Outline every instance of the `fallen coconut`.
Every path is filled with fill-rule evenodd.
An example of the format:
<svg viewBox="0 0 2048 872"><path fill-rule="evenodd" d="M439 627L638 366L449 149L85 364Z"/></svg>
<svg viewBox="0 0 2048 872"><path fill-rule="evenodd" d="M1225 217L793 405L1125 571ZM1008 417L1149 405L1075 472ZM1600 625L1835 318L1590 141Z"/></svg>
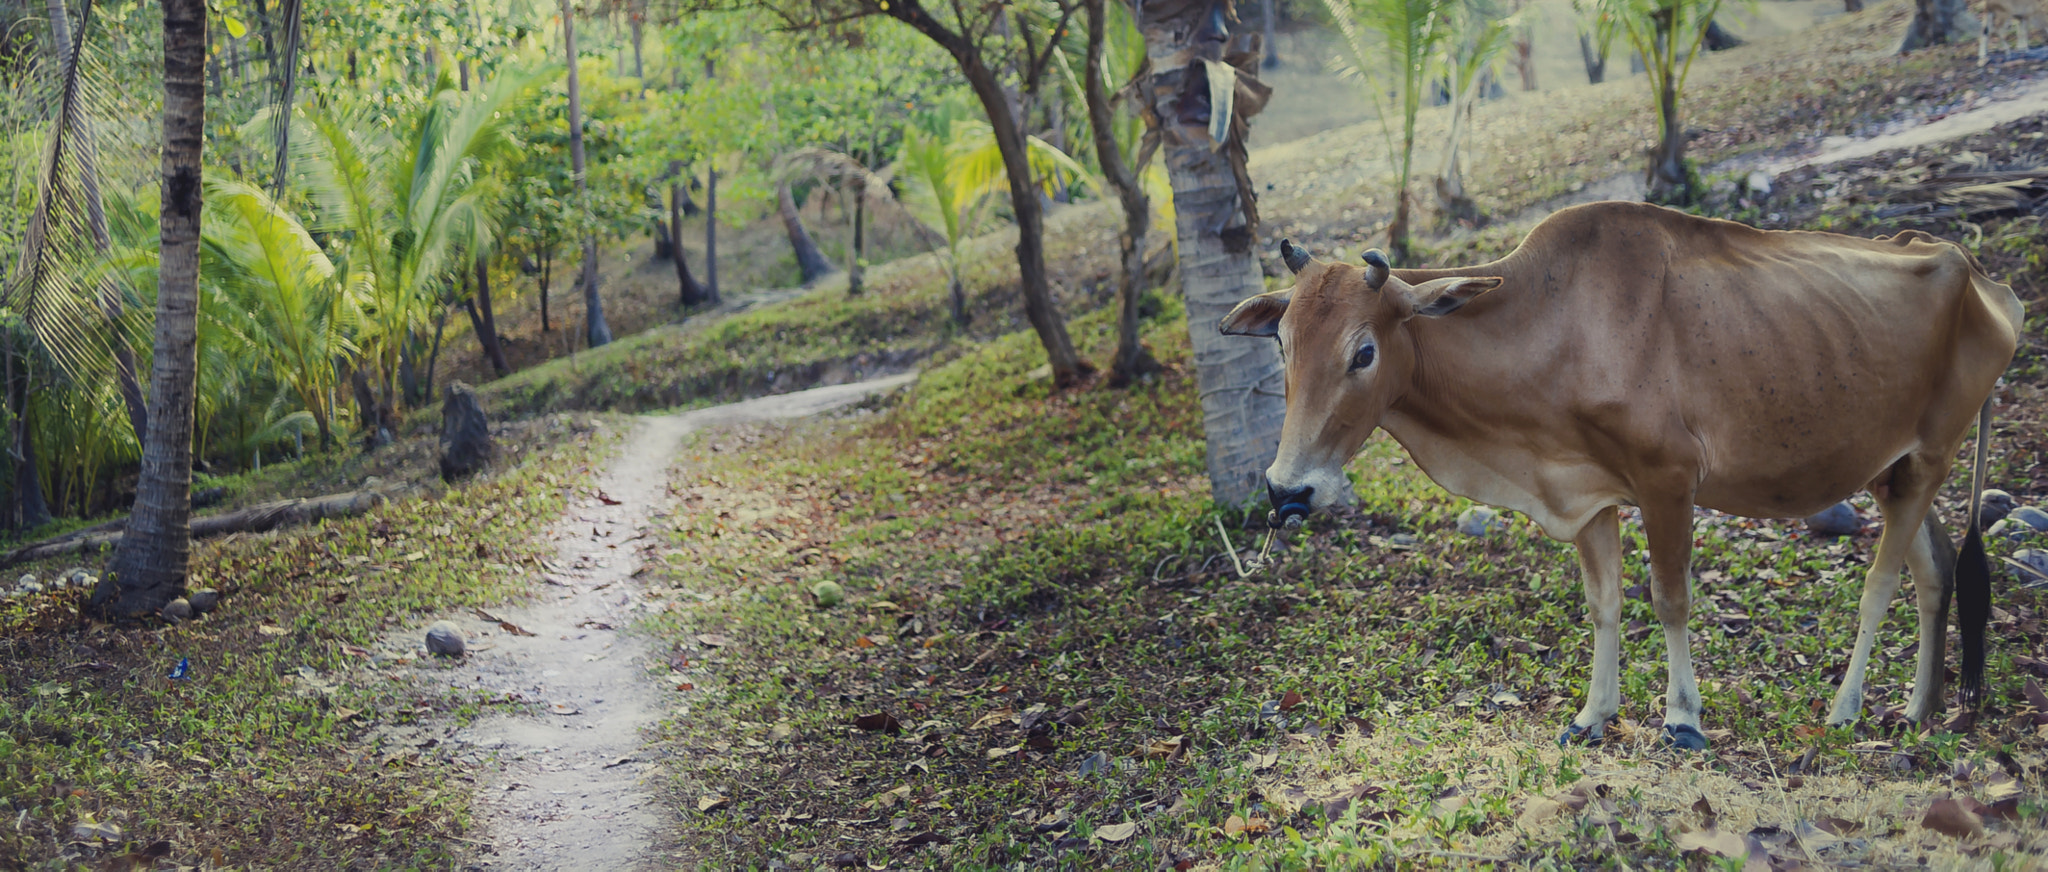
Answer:
<svg viewBox="0 0 2048 872"><path fill-rule="evenodd" d="M819 608L831 608L841 603L844 598L844 588L834 581L825 580L819 582L813 587L812 592Z"/></svg>
<svg viewBox="0 0 2048 872"><path fill-rule="evenodd" d="M1987 528L2006 518L2017 505L2011 494L1999 489L1992 488L1982 491L1980 498L1979 523L1981 527Z"/></svg>
<svg viewBox="0 0 2048 872"><path fill-rule="evenodd" d="M165 619L174 623L189 620L193 614L193 610L188 600L184 598L177 598L166 604L161 611L161 616Z"/></svg>
<svg viewBox="0 0 2048 872"><path fill-rule="evenodd" d="M429 652L440 656L459 657L465 653L465 640L459 628L453 622L442 620L431 624L426 633L426 646Z"/></svg>
<svg viewBox="0 0 2048 872"><path fill-rule="evenodd" d="M1844 501L1805 519L1804 523L1809 530L1818 535L1835 537L1852 536L1860 533L1863 525L1862 518L1848 502Z"/></svg>

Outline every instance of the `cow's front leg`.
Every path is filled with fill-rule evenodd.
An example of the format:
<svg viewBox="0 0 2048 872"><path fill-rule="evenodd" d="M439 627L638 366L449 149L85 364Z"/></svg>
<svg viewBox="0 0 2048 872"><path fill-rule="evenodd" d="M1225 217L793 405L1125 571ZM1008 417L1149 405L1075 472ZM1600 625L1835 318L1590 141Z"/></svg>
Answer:
<svg viewBox="0 0 2048 872"><path fill-rule="evenodd" d="M1597 742L1601 739L1605 726L1618 712L1621 700L1618 680L1619 664L1619 622L1621 602L1621 554L1617 508L1608 507L1597 514L1580 532L1575 540L1580 560L1589 618L1594 628L1593 666L1584 707L1559 739L1560 745L1575 741Z"/></svg>
<svg viewBox="0 0 2048 872"><path fill-rule="evenodd" d="M1666 645L1668 676L1663 738L1669 745L1686 750L1704 750L1708 743L1700 727L1701 703L1689 651L1690 573L1693 504L1689 492L1681 498L1653 502L1645 500L1642 508L1644 532L1651 558L1651 588L1653 608L1663 630Z"/></svg>

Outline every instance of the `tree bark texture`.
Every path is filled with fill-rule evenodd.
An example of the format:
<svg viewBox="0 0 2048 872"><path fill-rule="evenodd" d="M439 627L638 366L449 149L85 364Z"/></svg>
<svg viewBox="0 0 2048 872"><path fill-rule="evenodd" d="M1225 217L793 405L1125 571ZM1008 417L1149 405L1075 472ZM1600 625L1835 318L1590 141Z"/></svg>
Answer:
<svg viewBox="0 0 2048 872"><path fill-rule="evenodd" d="M1653 156L1646 185L1653 200L1668 203L1687 203L1692 196L1684 153L1686 142L1678 114L1678 98L1674 78L1661 87L1659 96L1662 119L1662 130L1659 144Z"/></svg>
<svg viewBox="0 0 2048 872"><path fill-rule="evenodd" d="M795 254L801 275L802 284L807 287L831 273L836 269L820 250L802 223L799 209L795 201L789 180L783 179L777 185L777 210Z"/></svg>
<svg viewBox="0 0 2048 872"><path fill-rule="evenodd" d="M143 451L135 505L129 526L93 602L115 616L134 617L154 613L182 591L188 572L190 540L190 504L198 300L199 235L202 206L201 165L205 100L204 67L208 33L204 0L163 0L164 98L159 272L151 395L152 421Z"/></svg>
<svg viewBox="0 0 2048 872"><path fill-rule="evenodd" d="M7 340L5 397L9 414L12 470L8 525L17 530L33 529L52 520L41 484L35 457L28 405L30 378L29 360L13 336Z"/></svg>
<svg viewBox="0 0 2048 872"><path fill-rule="evenodd" d="M1596 48L1592 34L1581 32L1578 38L1586 73L1590 84L1601 84L1604 80L1604 71L1607 61L1607 56L1605 48Z"/></svg>
<svg viewBox="0 0 2048 872"><path fill-rule="evenodd" d="M1166 123L1163 154L1174 192L1180 275L1204 416L1207 462L1214 500L1229 505L1241 505L1264 492L1264 472L1275 456L1285 412L1285 382L1276 344L1221 335L1217 325L1239 301L1266 290L1255 251L1249 246L1227 244L1224 234L1233 213L1240 210L1239 185L1225 151L1216 150L1199 130L1183 127L1174 131L1175 114L1159 113ZM1199 64L1156 71L1150 87L1154 107L1169 107L1182 91L1184 76L1200 74ZM1149 25L1145 32L1148 54L1155 67L1182 55L1191 34L1183 33L1180 39L1165 39Z"/></svg>
<svg viewBox="0 0 2048 872"><path fill-rule="evenodd" d="M502 376L510 373L510 367L505 357L500 339L496 330L488 258L480 255L475 262L476 304L482 319L478 336L486 355L496 374Z"/></svg>
<svg viewBox="0 0 2048 872"><path fill-rule="evenodd" d="M681 207L687 195L683 183L675 182L670 184L669 210L670 246L672 250L679 284L679 304L684 308L695 306L705 301L707 295L703 287L690 272L681 233Z"/></svg>
<svg viewBox="0 0 2048 872"><path fill-rule="evenodd" d="M568 123L570 134L572 171L579 208L587 208L584 139L582 129L578 62L572 6L568 0L561 0L561 17L568 67L567 73ZM598 283L598 246L594 230L586 233L582 241L581 285L586 307L586 341L589 347L595 348L610 343L612 335L605 318Z"/></svg>
<svg viewBox="0 0 2048 872"><path fill-rule="evenodd" d="M1899 48L1900 54L1927 47L1965 40L1974 34L1976 23L1964 0L1915 0L1915 12Z"/></svg>
<svg viewBox="0 0 2048 872"><path fill-rule="evenodd" d="M1102 70L1103 48L1108 25L1105 0L1084 0L1088 30L1088 38L1084 77L1084 93L1093 145L1106 183L1116 195L1124 213L1125 227L1120 239L1121 262L1118 280L1119 319L1117 348L1109 380L1114 386L1126 386L1158 366L1140 340L1139 298L1143 290L1144 257L1149 227L1151 206L1133 169L1128 165L1115 138L1113 112ZM1267 0L1268 28L1271 24L1271 0Z"/></svg>

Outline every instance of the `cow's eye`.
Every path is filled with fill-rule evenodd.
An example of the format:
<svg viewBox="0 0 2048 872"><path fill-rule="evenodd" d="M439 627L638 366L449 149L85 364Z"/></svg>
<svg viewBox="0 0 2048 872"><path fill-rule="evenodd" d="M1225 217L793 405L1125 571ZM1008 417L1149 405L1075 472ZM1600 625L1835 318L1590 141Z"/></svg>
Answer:
<svg viewBox="0 0 2048 872"><path fill-rule="evenodd" d="M1374 362L1376 350L1374 344L1368 343L1358 348L1350 362L1350 370L1357 370L1369 367Z"/></svg>

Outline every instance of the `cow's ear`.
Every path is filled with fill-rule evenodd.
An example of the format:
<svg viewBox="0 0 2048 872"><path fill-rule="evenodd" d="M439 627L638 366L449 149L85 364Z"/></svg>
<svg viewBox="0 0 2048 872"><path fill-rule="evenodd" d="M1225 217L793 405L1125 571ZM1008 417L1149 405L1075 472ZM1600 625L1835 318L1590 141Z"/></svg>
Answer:
<svg viewBox="0 0 2048 872"><path fill-rule="evenodd" d="M1269 337L1277 336L1278 325L1290 302L1292 288L1251 297L1238 304L1219 324L1219 331L1225 335L1235 335Z"/></svg>
<svg viewBox="0 0 2048 872"><path fill-rule="evenodd" d="M1448 277L1430 281L1413 287L1410 297L1415 314L1430 317L1438 317L1452 313L1476 297L1501 285L1504 279L1498 277Z"/></svg>

